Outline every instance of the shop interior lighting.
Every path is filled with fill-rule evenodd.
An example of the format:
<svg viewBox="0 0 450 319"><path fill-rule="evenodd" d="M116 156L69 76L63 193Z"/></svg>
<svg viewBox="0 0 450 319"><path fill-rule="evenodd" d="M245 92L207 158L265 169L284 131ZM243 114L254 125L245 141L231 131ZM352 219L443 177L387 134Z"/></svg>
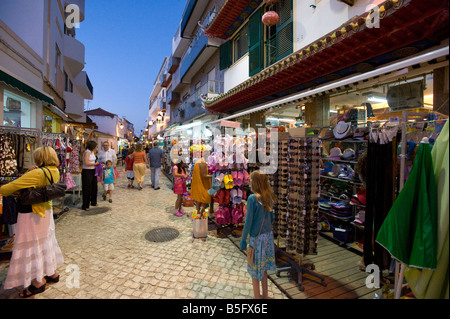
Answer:
<svg viewBox="0 0 450 319"><path fill-rule="evenodd" d="M380 103L384 103L384 104L388 102L385 98L380 97L376 96L370 96L368 99L368 101L373 102Z"/></svg>

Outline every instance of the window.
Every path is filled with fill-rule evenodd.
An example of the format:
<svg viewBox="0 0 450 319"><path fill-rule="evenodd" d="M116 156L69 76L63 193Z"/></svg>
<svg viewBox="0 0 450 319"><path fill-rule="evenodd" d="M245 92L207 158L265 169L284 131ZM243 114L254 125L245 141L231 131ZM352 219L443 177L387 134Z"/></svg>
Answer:
<svg viewBox="0 0 450 319"><path fill-rule="evenodd" d="M234 62L235 62L248 52L248 25L245 25L240 31L238 35L234 40Z"/></svg>
<svg viewBox="0 0 450 319"><path fill-rule="evenodd" d="M293 52L293 17L292 0L287 0L279 2L272 6L266 6L259 9L250 17L248 30L249 56L249 75L251 76L257 73L280 60L286 57ZM264 26L261 21L263 13L271 10L276 11L279 16L279 21L277 25L270 27Z"/></svg>
<svg viewBox="0 0 450 319"><path fill-rule="evenodd" d="M55 79L55 87L58 88L57 86L58 70L59 65L60 67L61 61L61 52L58 46L59 45L56 45L55 67L54 71Z"/></svg>
<svg viewBox="0 0 450 319"><path fill-rule="evenodd" d="M32 121L31 116L31 102L5 90L4 93L4 109L3 107L4 117L3 124L4 126L21 127L26 127L31 128Z"/></svg>

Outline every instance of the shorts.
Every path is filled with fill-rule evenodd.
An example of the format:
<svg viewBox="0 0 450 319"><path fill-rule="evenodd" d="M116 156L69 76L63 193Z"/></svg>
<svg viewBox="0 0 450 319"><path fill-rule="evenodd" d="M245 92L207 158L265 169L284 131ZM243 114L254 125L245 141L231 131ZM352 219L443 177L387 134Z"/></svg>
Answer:
<svg viewBox="0 0 450 319"><path fill-rule="evenodd" d="M134 171L132 170L127 170L126 173L127 171L127 176L128 180L134 180Z"/></svg>
<svg viewBox="0 0 450 319"><path fill-rule="evenodd" d="M110 191L114 190L114 184L110 183L112 184L104 184L104 191Z"/></svg>

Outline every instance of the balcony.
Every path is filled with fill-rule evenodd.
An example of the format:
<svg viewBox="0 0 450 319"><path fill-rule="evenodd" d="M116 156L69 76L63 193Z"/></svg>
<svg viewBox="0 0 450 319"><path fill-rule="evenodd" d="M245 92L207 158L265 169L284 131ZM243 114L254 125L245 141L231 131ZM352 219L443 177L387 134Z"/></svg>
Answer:
<svg viewBox="0 0 450 319"><path fill-rule="evenodd" d="M171 90L169 90L167 94L167 103L171 105L176 105L180 100L180 94Z"/></svg>
<svg viewBox="0 0 450 319"><path fill-rule="evenodd" d="M168 66L168 71L170 74L174 74L177 69L179 68L180 62L180 58L177 58L172 55L169 59Z"/></svg>
<svg viewBox="0 0 450 319"><path fill-rule="evenodd" d="M161 85L162 87L167 88L171 82L172 78L172 74L168 73L164 73L163 76L163 77Z"/></svg>
<svg viewBox="0 0 450 319"><path fill-rule="evenodd" d="M220 44L220 40L208 38L200 31L197 34L197 35L193 41L192 41L190 50L188 50L184 56L180 66L180 75L182 82L186 83L190 83L193 76L200 71L203 66L204 66L206 61L208 61L219 48Z"/></svg>
<svg viewBox="0 0 450 319"><path fill-rule="evenodd" d="M76 76L83 70L85 62L85 48L83 44L79 41L73 37L68 35L63 35L64 47L64 67L70 70L73 76L77 77Z"/></svg>
<svg viewBox="0 0 450 319"><path fill-rule="evenodd" d="M189 0L186 6L183 14L181 23L180 27L180 31L181 37L187 37L187 38L191 37L196 29L204 11L207 7L210 0Z"/></svg>
<svg viewBox="0 0 450 319"><path fill-rule="evenodd" d="M87 71L82 71L74 80L74 84L76 87L78 91L84 99L93 100L93 87L86 72Z"/></svg>
<svg viewBox="0 0 450 319"><path fill-rule="evenodd" d="M176 33L173 38L172 41L172 56L176 58L181 58L184 52L185 52L189 45L190 41L189 39L183 38L181 36L180 30L181 26L179 26Z"/></svg>
<svg viewBox="0 0 450 319"><path fill-rule="evenodd" d="M77 121L85 122L84 103L84 99L81 95L74 93L65 91L64 94L64 98L66 106L65 111L67 114L71 116Z"/></svg>

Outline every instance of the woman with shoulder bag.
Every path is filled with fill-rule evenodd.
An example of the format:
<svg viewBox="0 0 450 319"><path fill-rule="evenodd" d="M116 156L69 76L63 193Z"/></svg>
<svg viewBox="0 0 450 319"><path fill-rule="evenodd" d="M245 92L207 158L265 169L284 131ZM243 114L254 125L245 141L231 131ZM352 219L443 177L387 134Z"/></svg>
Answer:
<svg viewBox="0 0 450 319"><path fill-rule="evenodd" d="M55 236L55 227L53 215L52 202L47 202L30 205L22 205L19 201L17 205L18 217L12 255L4 288L9 289L20 286L25 287L19 297L26 298L44 292L47 283L55 283L59 281L59 275L56 267L64 262L63 257ZM0 192L3 196L9 196L20 190L31 188L39 188L50 184L49 178L59 182L60 176L58 169L59 163L57 154L53 148L44 146L37 149L33 154L36 165L32 167L20 178L1 187Z"/></svg>
<svg viewBox="0 0 450 319"><path fill-rule="evenodd" d="M254 193L247 198L247 214L240 244L240 249L246 251L248 261L247 270L252 279L253 290L255 299L261 299L260 288L260 281L262 288L262 299L268 299L268 282L267 271L276 270L275 261L274 236L272 229L272 224L274 219L273 206L276 200L276 196L273 192L267 175L259 173L261 171L254 171L250 176L250 189ZM247 236L249 236L249 247L247 247Z"/></svg>

